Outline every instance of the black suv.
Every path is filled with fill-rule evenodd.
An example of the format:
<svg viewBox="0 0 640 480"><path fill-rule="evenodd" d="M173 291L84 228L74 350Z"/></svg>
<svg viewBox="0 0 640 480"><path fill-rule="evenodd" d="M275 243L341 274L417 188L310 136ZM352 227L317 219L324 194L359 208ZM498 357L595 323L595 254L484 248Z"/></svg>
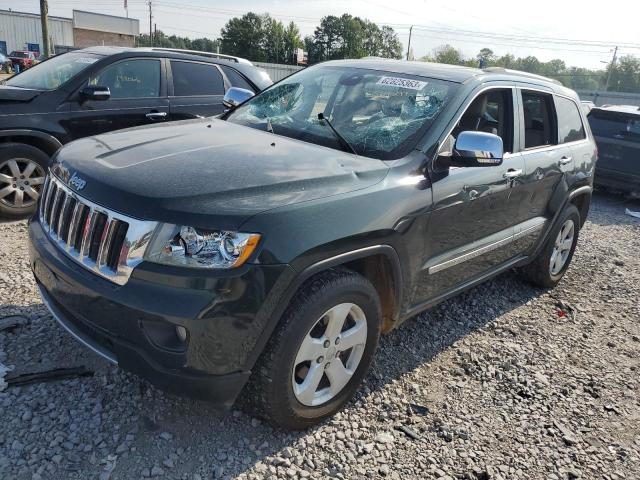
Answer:
<svg viewBox="0 0 640 480"><path fill-rule="evenodd" d="M629 193L640 194L640 106L620 106L594 107L587 116L598 147L599 159L595 174L595 184L601 186Z"/></svg>
<svg viewBox="0 0 640 480"><path fill-rule="evenodd" d="M75 139L119 129L155 123L216 115L224 112L222 97L230 87L238 87L256 93L273 83L266 72L257 68L246 60L222 55L178 50L108 47L95 47L71 52L51 58L9 79L0 89L0 217L17 218L26 216L34 211L50 157L63 144Z"/></svg>
<svg viewBox="0 0 640 480"><path fill-rule="evenodd" d="M354 60L329 62L297 72L217 119L202 119L111 133L76 141L60 150L54 160L37 213L30 222L30 263L45 303L61 324L84 345L123 368L137 373L163 387L230 406L238 396L275 424L290 428L307 427L336 412L354 393L370 366L380 335L439 302L512 267L521 267L530 280L552 288L566 272L590 206L596 147L576 93L541 77L500 70L489 71L417 62Z"/></svg>

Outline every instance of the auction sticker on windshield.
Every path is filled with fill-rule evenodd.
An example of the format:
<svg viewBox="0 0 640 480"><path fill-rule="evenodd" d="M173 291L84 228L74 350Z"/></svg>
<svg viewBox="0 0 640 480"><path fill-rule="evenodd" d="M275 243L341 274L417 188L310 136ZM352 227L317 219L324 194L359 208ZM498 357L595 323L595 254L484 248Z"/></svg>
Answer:
<svg viewBox="0 0 640 480"><path fill-rule="evenodd" d="M416 90L421 90L429 83L425 81L413 80L404 78L394 77L383 77L378 80L377 84L398 87L406 88Z"/></svg>

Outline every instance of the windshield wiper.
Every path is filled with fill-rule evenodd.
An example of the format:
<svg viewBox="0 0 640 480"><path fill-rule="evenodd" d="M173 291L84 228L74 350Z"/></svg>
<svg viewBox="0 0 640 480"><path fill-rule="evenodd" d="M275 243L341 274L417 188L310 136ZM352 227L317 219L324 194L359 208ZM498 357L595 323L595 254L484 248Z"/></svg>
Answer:
<svg viewBox="0 0 640 480"><path fill-rule="evenodd" d="M318 119L326 123L331 129L342 146L345 147L355 155L357 155L356 151L346 139L336 130L328 119L324 115L321 111L318 115Z"/></svg>
<svg viewBox="0 0 640 480"><path fill-rule="evenodd" d="M270 118L268 116L267 120L267 124L266 128L267 132L274 134L276 133L274 132Z"/></svg>

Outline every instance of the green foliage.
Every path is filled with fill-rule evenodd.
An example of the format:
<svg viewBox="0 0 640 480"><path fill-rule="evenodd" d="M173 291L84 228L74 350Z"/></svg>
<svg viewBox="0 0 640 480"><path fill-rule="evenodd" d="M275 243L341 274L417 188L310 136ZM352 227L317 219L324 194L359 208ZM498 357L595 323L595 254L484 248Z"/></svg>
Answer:
<svg viewBox="0 0 640 480"><path fill-rule="evenodd" d="M557 79L566 86L578 90L597 90L604 89L607 75L611 69L611 77L608 90L611 91L640 93L640 58L629 55L621 58L612 69L610 64L605 71L574 67L568 67L564 61L558 58L544 63L534 56L529 56L522 58L509 54L497 57L490 48L482 48L473 59L464 59L460 51L447 44L434 49L433 55L423 57L421 61L426 61L476 67L483 61L483 68L494 66L537 74Z"/></svg>
<svg viewBox="0 0 640 480"><path fill-rule="evenodd" d="M305 47L308 52L310 64L325 60L349 58L361 58L367 56L375 56L398 59L402 57L402 46L395 31L390 27L379 27L373 22L346 14L339 17L331 15L323 18L320 25L316 28L313 35L305 38Z"/></svg>
<svg viewBox="0 0 640 480"><path fill-rule="evenodd" d="M186 49L212 52L216 52L219 46L219 40L214 40L207 38L190 39L186 37L179 37L175 35L168 36L159 30L154 35L154 47ZM137 46L142 47L147 47L151 46L149 36L148 34L142 34L137 39Z"/></svg>

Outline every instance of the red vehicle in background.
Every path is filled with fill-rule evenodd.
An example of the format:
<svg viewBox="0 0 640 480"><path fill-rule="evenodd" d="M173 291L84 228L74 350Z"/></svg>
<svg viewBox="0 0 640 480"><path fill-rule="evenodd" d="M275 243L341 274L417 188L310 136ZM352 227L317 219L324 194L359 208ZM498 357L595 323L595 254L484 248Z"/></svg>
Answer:
<svg viewBox="0 0 640 480"><path fill-rule="evenodd" d="M12 51L9 56L10 61L11 60L14 71L21 71L29 68L37 62L36 57L36 53L29 51Z"/></svg>

